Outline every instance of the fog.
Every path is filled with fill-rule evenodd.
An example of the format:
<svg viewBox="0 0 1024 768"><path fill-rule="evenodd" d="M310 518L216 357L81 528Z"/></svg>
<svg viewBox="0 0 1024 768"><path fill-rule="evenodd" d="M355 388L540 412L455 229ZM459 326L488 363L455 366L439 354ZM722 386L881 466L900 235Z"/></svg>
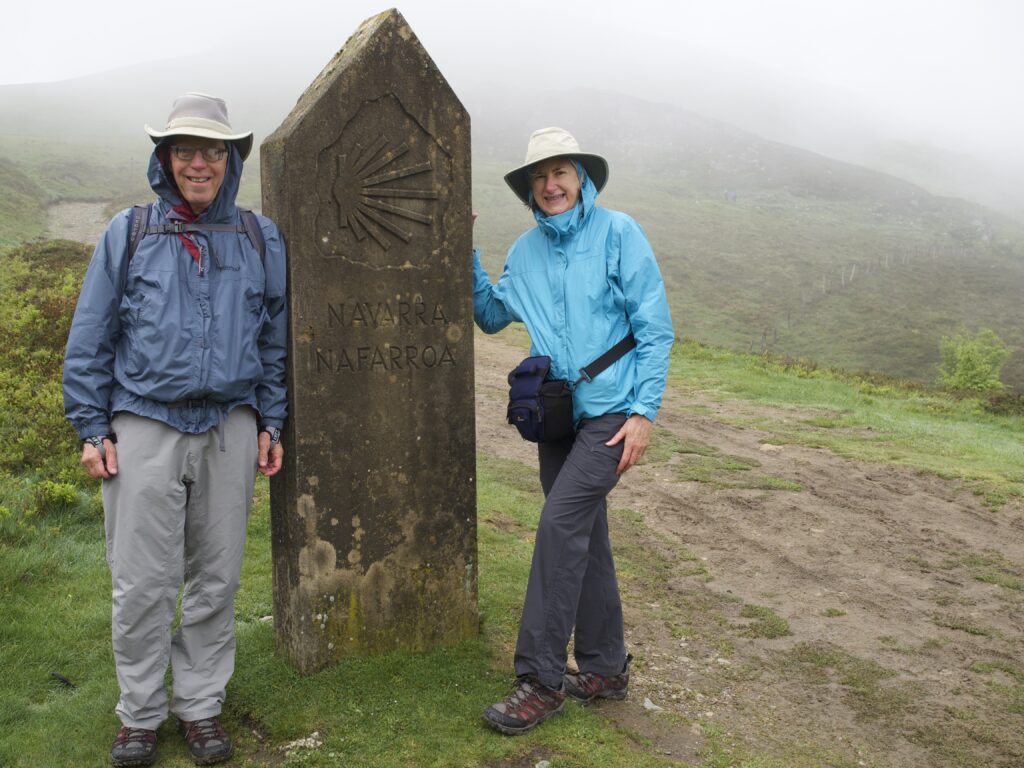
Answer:
<svg viewBox="0 0 1024 768"><path fill-rule="evenodd" d="M409 0L397 6L457 92L514 87L560 90L584 87L618 91L680 106L763 135L844 159L883 167L905 148L953 157L971 155L967 168L988 168L1015 189L1024 165L1024 99L1024 49L1016 38L1024 25L1024 5L1008 0L796 0L705 2L646 0L598 5L570 0L546 3L529 0L496 4ZM163 6L136 2L20 3L5 11L5 44L0 50L0 84L63 80L147 61L238 50L237 66L243 70L249 57L280 62L281 77L295 80L296 96L363 20L388 7L363 0L338 1L294 0L266 10L235 0L212 4L188 1ZM163 114L144 116L150 122L162 120Z"/></svg>

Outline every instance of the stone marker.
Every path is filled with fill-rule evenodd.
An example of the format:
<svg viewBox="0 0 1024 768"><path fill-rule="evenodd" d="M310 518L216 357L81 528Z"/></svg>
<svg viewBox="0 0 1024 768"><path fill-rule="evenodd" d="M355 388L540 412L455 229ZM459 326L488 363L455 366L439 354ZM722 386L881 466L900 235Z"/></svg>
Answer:
<svg viewBox="0 0 1024 768"><path fill-rule="evenodd" d="M286 235L289 257L289 418L284 432L285 464L271 485L276 647L302 671L311 672L343 656L401 648L419 651L478 633L472 332L470 124L468 115L401 15L392 9L364 22L298 101L293 111L261 147L263 209Z"/></svg>

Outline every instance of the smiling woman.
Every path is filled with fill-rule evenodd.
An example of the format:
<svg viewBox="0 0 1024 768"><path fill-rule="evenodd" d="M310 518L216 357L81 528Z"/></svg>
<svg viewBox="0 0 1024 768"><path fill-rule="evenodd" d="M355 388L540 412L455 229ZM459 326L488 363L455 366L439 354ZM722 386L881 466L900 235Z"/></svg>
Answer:
<svg viewBox="0 0 1024 768"><path fill-rule="evenodd" d="M621 476L644 455L666 383L668 357L674 338L663 281L653 252L642 230L630 216L599 207L596 201L610 174L604 157L581 152L575 137L560 127L535 130L529 141L524 164L504 176L514 194L532 209L537 226L524 233L510 249L502 276L493 286L474 252L474 318L484 332L495 333L514 321L524 322L532 341L532 355L543 356L551 377L572 389L573 424L566 437L538 441L541 484L545 495L515 653L516 688L512 696L485 709L487 724L506 734L520 734L561 711L567 695L582 701L625 698L629 680L629 656L625 647L623 618L608 530L606 497ZM579 673L567 673L567 643L572 635ZM587 362L604 360L600 375L587 373Z"/></svg>
<svg viewBox="0 0 1024 768"><path fill-rule="evenodd" d="M575 206L581 187L579 176L571 160L565 157L556 157L537 164L530 173L530 180L532 196L537 205L546 215L551 216L570 210Z"/></svg>

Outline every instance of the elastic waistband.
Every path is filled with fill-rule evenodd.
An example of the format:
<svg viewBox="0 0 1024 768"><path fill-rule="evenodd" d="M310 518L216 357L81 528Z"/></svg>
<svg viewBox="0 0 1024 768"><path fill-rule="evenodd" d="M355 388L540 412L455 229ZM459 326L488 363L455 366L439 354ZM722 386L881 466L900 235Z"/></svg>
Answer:
<svg viewBox="0 0 1024 768"><path fill-rule="evenodd" d="M182 408L202 408L211 407L220 409L228 404L206 398L190 399L164 403L162 404L171 409Z"/></svg>

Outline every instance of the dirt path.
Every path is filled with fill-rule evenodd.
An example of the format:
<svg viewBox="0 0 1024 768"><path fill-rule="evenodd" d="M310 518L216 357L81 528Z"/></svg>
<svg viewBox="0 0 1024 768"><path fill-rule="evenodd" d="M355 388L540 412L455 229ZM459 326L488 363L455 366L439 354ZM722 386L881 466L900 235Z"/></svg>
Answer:
<svg viewBox="0 0 1024 768"><path fill-rule="evenodd" d="M611 497L613 541L619 557L629 645L636 658L630 698L622 703L602 703L602 711L649 744L652 750L698 766L697 750L709 746L724 752L734 740L756 754L773 755L784 765L938 768L945 766L1024 766L1024 623L1024 509L1019 503L994 511L950 481L900 468L850 461L824 450L770 443L766 434L725 424L726 417L792 418L794 414L739 402L716 402L699 395L668 394L659 418L656 441L646 462L626 475ZM524 355L521 350L478 333L476 350L478 450L535 467L534 449L504 424L505 373ZM644 708L645 698L662 711Z"/></svg>
<svg viewBox="0 0 1024 768"><path fill-rule="evenodd" d="M62 202L49 206L48 211L48 237L72 240L92 245L96 243L107 222L105 212L108 202Z"/></svg>

